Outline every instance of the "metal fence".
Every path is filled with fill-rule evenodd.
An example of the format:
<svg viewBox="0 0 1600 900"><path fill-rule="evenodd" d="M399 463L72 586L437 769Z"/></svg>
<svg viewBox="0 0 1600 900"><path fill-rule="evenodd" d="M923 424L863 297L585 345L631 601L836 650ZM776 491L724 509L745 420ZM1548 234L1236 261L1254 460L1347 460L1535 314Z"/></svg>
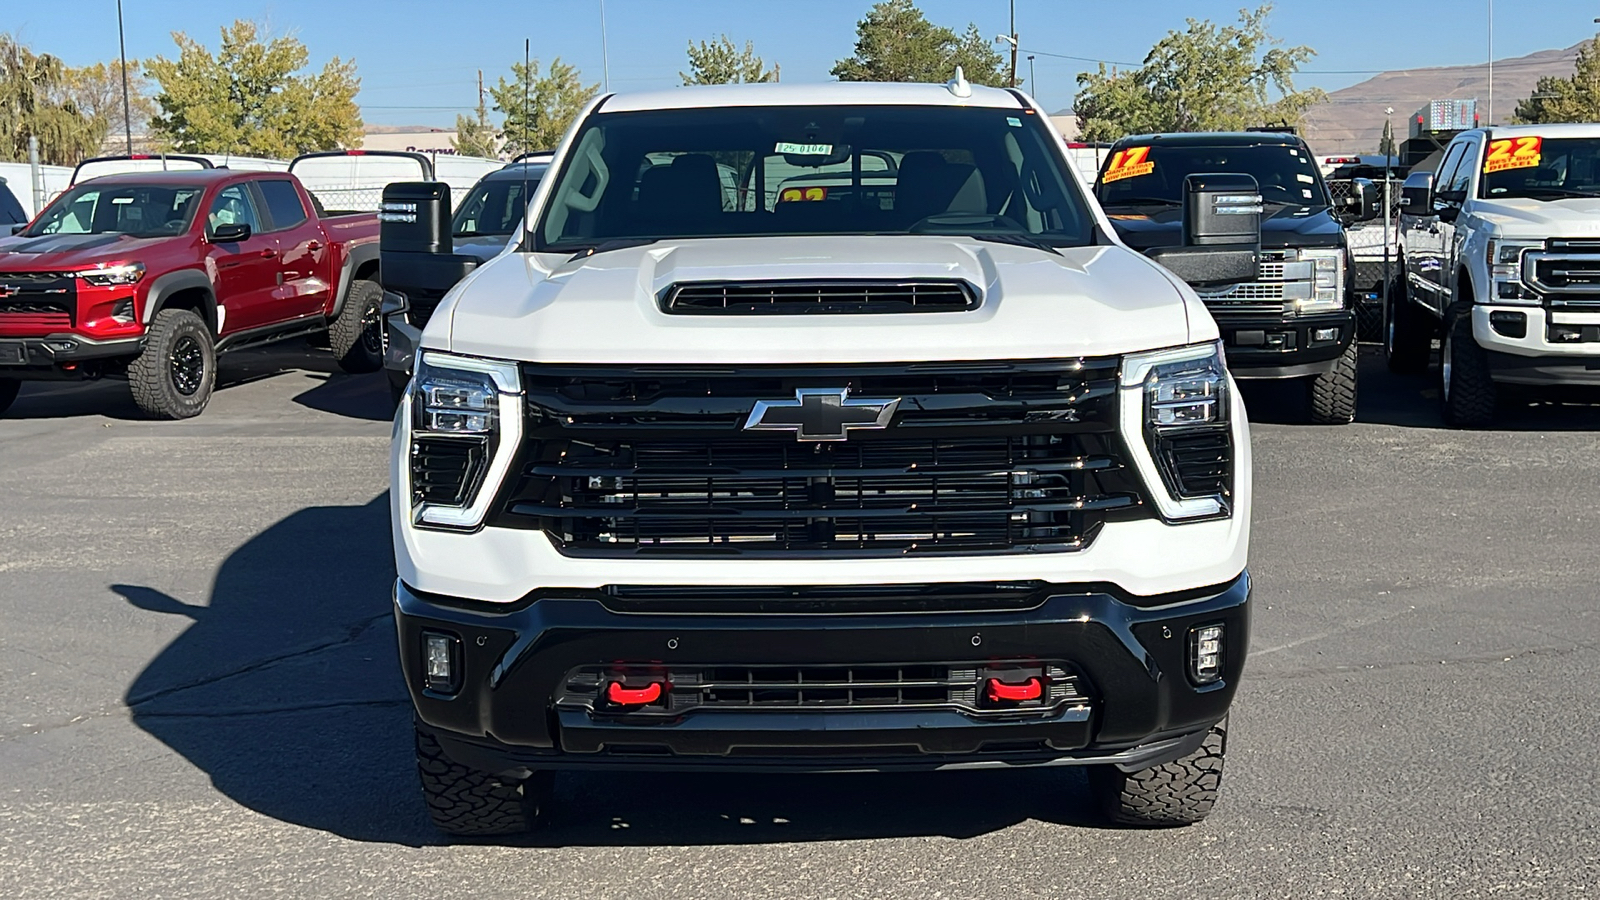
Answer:
<svg viewBox="0 0 1600 900"><path fill-rule="evenodd" d="M1370 221L1350 224L1346 230L1353 262L1350 278L1355 301L1358 335L1362 340L1376 340L1381 338L1383 311L1388 291L1398 270L1398 240L1401 179L1390 179L1388 183L1388 216L1386 225L1380 198L1379 216ZM1335 206L1354 195L1353 181L1348 179L1329 179L1326 183ZM1378 179L1373 182L1380 194L1384 189L1384 180ZM1384 275L1386 250L1388 262L1387 280Z"/></svg>

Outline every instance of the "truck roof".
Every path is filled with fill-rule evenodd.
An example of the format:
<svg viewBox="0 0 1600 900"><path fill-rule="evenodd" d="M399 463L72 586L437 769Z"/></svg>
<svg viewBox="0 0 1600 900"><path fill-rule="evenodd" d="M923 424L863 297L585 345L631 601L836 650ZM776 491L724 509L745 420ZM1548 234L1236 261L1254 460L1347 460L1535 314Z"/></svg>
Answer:
<svg viewBox="0 0 1600 900"><path fill-rule="evenodd" d="M817 84L772 83L681 87L658 91L612 94L600 103L597 113L697 108L768 106L910 105L1022 109L1024 104L1007 90L976 85L970 85L970 96L958 97L944 84L847 82Z"/></svg>
<svg viewBox="0 0 1600 900"><path fill-rule="evenodd" d="M1186 146L1249 146L1285 144L1300 145L1304 142L1298 135L1276 132L1195 132L1189 133L1144 134L1127 136L1117 141L1117 145L1132 143Z"/></svg>
<svg viewBox="0 0 1600 900"><path fill-rule="evenodd" d="M1473 130L1480 131L1493 137L1539 136L1549 138L1587 138L1600 137L1600 123L1572 123L1570 124L1553 124L1487 127ZM1468 131L1461 134L1472 133Z"/></svg>
<svg viewBox="0 0 1600 900"><path fill-rule="evenodd" d="M194 185L204 185L236 178L256 178L276 175L282 177L286 172L243 170L233 170L225 168L181 170L118 173L95 177L78 183L173 185L177 186Z"/></svg>

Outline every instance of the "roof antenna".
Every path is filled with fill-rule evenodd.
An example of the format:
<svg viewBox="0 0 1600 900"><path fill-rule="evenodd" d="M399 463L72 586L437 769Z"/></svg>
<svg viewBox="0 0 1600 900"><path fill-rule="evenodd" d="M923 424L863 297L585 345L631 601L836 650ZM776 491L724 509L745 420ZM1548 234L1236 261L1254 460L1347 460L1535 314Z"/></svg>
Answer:
<svg viewBox="0 0 1600 900"><path fill-rule="evenodd" d="M958 98L969 98L972 94L971 84L966 80L962 67L957 65L954 76L946 85L951 94Z"/></svg>

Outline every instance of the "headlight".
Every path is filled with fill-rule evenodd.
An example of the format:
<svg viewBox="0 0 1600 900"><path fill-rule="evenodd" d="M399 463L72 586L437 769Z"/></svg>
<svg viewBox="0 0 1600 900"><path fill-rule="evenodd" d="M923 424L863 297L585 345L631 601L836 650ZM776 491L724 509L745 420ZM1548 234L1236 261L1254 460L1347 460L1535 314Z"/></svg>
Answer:
<svg viewBox="0 0 1600 900"><path fill-rule="evenodd" d="M1229 383L1220 342L1126 356L1122 365L1123 425L1135 463L1164 519L1189 520L1229 515L1233 476L1232 432L1229 422Z"/></svg>
<svg viewBox="0 0 1600 900"><path fill-rule="evenodd" d="M1299 259L1312 262L1314 267L1314 283L1312 289L1312 300L1303 299L1296 301L1296 311L1303 314L1336 311L1345 307L1345 250L1338 248L1301 250Z"/></svg>
<svg viewBox="0 0 1600 900"><path fill-rule="evenodd" d="M410 395L411 433L408 448L409 489L414 523L420 527L470 530L482 524L487 508L506 473L521 437L521 391L518 367L513 363L427 351L420 353Z"/></svg>
<svg viewBox="0 0 1600 900"><path fill-rule="evenodd" d="M1524 285L1522 278L1522 258L1524 251L1542 249L1543 243L1535 241L1507 241L1490 239L1486 245L1486 258L1490 271L1491 286L1488 302L1537 305L1540 301L1538 295Z"/></svg>
<svg viewBox="0 0 1600 900"><path fill-rule="evenodd" d="M145 266L138 262L106 266L77 273L89 285L102 286L127 285L134 284L141 280L145 272Z"/></svg>

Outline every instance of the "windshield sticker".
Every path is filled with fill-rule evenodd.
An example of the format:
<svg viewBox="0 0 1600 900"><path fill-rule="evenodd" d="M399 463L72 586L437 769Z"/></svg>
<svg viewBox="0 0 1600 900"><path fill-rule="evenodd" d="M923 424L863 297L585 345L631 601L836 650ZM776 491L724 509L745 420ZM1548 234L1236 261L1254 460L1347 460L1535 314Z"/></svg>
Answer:
<svg viewBox="0 0 1600 900"><path fill-rule="evenodd" d="M1309 189L1302 189L1301 192L1304 199L1311 199L1314 193Z"/></svg>
<svg viewBox="0 0 1600 900"><path fill-rule="evenodd" d="M1296 179L1304 183L1309 184L1314 183L1314 177L1301 173L1296 173Z"/></svg>
<svg viewBox="0 0 1600 900"><path fill-rule="evenodd" d="M1542 138L1537 136L1495 140L1489 143L1485 158L1483 172L1487 174L1513 169L1538 167L1541 161L1542 145Z"/></svg>
<svg viewBox="0 0 1600 900"><path fill-rule="evenodd" d="M1148 146L1131 148L1117 152L1113 157L1101 181L1107 183L1127 178L1147 175L1153 172L1155 163L1147 160L1150 150Z"/></svg>
<svg viewBox="0 0 1600 900"><path fill-rule="evenodd" d="M790 187L782 190L777 202L824 201L827 197L827 187L811 187L803 188Z"/></svg>
<svg viewBox="0 0 1600 900"><path fill-rule="evenodd" d="M813 144L782 142L777 142L774 153L810 156L830 156L833 151L833 144Z"/></svg>
<svg viewBox="0 0 1600 900"><path fill-rule="evenodd" d="M1006 121L1009 126L1014 128L1018 128L1022 127L1022 123L1019 117L1007 117Z"/></svg>

